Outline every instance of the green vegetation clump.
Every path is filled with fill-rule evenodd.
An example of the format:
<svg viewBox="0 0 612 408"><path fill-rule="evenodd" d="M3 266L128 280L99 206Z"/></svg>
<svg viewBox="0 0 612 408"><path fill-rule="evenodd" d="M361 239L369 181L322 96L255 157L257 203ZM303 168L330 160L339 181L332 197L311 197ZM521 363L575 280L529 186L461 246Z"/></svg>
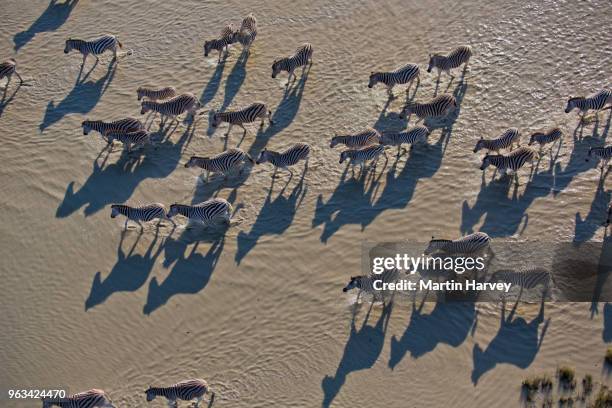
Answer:
<svg viewBox="0 0 612 408"><path fill-rule="evenodd" d="M593 389L593 380L592 375L588 374L583 378L582 382L583 390L583 394L585 397L591 393Z"/></svg>
<svg viewBox="0 0 612 408"><path fill-rule="evenodd" d="M565 388L569 388L571 389L575 388L576 383L575 376L575 372L573 368L567 366L563 366L558 369L557 373L559 380L560 384Z"/></svg>
<svg viewBox="0 0 612 408"><path fill-rule="evenodd" d="M601 386L601 387L597 395L595 400L591 406L590 404L590 408L607 408L612 407L612 392L605 386Z"/></svg>
<svg viewBox="0 0 612 408"><path fill-rule="evenodd" d="M605 356L605 362L610 365L612 365L612 346L610 347L608 347Z"/></svg>

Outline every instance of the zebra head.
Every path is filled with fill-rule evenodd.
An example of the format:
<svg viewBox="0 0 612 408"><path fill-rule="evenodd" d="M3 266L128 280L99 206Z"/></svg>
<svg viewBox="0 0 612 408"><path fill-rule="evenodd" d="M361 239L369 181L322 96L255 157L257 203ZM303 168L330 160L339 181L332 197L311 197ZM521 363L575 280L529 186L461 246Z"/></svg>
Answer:
<svg viewBox="0 0 612 408"><path fill-rule="evenodd" d="M432 70L435 65L435 62L437 55L435 55L429 54L429 61L427 71L429 73L431 73Z"/></svg>
<svg viewBox="0 0 612 408"><path fill-rule="evenodd" d="M344 150L346 151L341 152L339 162L340 164L344 162L349 156L349 150Z"/></svg>
<svg viewBox="0 0 612 408"><path fill-rule="evenodd" d="M141 101L144 95L144 88L140 87L137 90L137 95L138 101Z"/></svg>
<svg viewBox="0 0 612 408"><path fill-rule="evenodd" d="M340 143L339 138L339 137L336 133L332 138L330 144L330 148L333 148Z"/></svg>
<svg viewBox="0 0 612 408"><path fill-rule="evenodd" d="M214 110L210 110L210 125L214 128L216 128L221 122L221 116Z"/></svg>
<svg viewBox="0 0 612 408"><path fill-rule="evenodd" d="M153 401L156 397L154 390L150 387L145 391L147 402L149 402Z"/></svg>
<svg viewBox="0 0 612 408"><path fill-rule="evenodd" d="M349 283L341 290L344 292L346 292L353 289L358 287L358 284L361 278L360 276L351 276L350 279Z"/></svg>
<svg viewBox="0 0 612 408"><path fill-rule="evenodd" d="M368 89L369 88L373 88L373 87L379 80L379 73L371 72L369 79Z"/></svg>
<svg viewBox="0 0 612 408"><path fill-rule="evenodd" d="M120 215L118 208L118 205L114 204L112 205L111 206L111 218L115 218L119 215Z"/></svg>
<svg viewBox="0 0 612 408"><path fill-rule="evenodd" d="M141 105L141 114L143 115L150 111L152 108L153 102L151 101L143 101Z"/></svg>
<svg viewBox="0 0 612 408"><path fill-rule="evenodd" d="M570 113L573 109L577 107L579 101L586 99L583 97L570 97L568 100L565 110L565 113Z"/></svg>
<svg viewBox="0 0 612 408"><path fill-rule="evenodd" d="M437 251L442 249L448 242L452 242L450 240L442 239L435 239L433 235L427 247L424 251L423 254L425 255L429 255Z"/></svg>
<svg viewBox="0 0 612 408"><path fill-rule="evenodd" d="M272 65L272 78L274 79L281 71L281 59L275 59Z"/></svg>
<svg viewBox="0 0 612 408"><path fill-rule="evenodd" d="M535 143L537 138L540 137L544 136L544 134L540 132L536 132L530 136L530 139L528 143L528 146L530 146L534 143Z"/></svg>
<svg viewBox="0 0 612 408"><path fill-rule="evenodd" d="M269 161L270 154L269 154L268 150L264 148L260 153L256 161L257 166L258 165L266 162Z"/></svg>
<svg viewBox="0 0 612 408"><path fill-rule="evenodd" d="M481 136L479 140L477 142L473 151L475 153L476 153L484 147L484 138Z"/></svg>
<svg viewBox="0 0 612 408"><path fill-rule="evenodd" d="M167 213L167 218L171 218L179 213L179 207L180 205L176 203L170 205L169 210Z"/></svg>
<svg viewBox="0 0 612 408"><path fill-rule="evenodd" d="M72 50L74 49L74 44L75 42L76 41L71 38L70 38L66 40L65 45L64 53L67 54Z"/></svg>
<svg viewBox="0 0 612 408"><path fill-rule="evenodd" d="M198 163L204 160L207 160L208 158L196 156L191 156L191 157L185 165L185 168L189 168L198 166Z"/></svg>
<svg viewBox="0 0 612 408"><path fill-rule="evenodd" d="M406 104L406 105L402 110L399 115L400 120L401 119L405 119L408 115L412 113L413 105L414 104L410 102Z"/></svg>
<svg viewBox="0 0 612 408"><path fill-rule="evenodd" d="M210 40L211 41L205 41L204 46L204 56L207 57L212 49L213 45L214 45L214 41Z"/></svg>
<svg viewBox="0 0 612 408"><path fill-rule="evenodd" d="M82 125L83 131L83 135L88 135L88 134L91 130L91 121L87 120L85 120L84 122L83 120L81 127Z"/></svg>
<svg viewBox="0 0 612 408"><path fill-rule="evenodd" d="M484 158L483 157L482 163L480 167L480 170L484 171L489 165L490 163L490 155L487 153Z"/></svg>

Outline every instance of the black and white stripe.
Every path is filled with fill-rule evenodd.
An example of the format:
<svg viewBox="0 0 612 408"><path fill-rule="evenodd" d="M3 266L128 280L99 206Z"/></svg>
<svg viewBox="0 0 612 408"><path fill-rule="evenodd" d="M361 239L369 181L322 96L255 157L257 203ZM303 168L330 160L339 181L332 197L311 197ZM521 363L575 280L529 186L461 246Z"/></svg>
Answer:
<svg viewBox="0 0 612 408"><path fill-rule="evenodd" d="M419 119L417 122L424 119L442 117L447 115L452 109L457 107L456 99L451 95L447 94L443 94L434 98L427 103L409 102L408 103L400 114L400 118L404 118L412 113L416 114Z"/></svg>
<svg viewBox="0 0 612 408"><path fill-rule="evenodd" d="M154 88L146 87L138 87L137 92L138 102L145 98L149 99L147 100L156 101L171 98L176 96L176 88L172 87Z"/></svg>
<svg viewBox="0 0 612 408"><path fill-rule="evenodd" d="M293 172L288 167L296 164L301 160L306 160L306 166L308 161L308 157L310 152L310 146L305 143L296 143L284 151L279 152L266 149L262 150L257 159L256 164L260 164L268 162L272 164L275 168L275 172L279 168L286 170L293 174Z"/></svg>
<svg viewBox="0 0 612 408"><path fill-rule="evenodd" d="M286 71L289 73L288 78L288 83L292 76L294 76L294 70L298 67L302 66L304 72L307 66L312 65L312 56L313 52L312 45L308 43L305 43L297 49L292 56L275 60L272 65L272 78L275 78L282 71Z"/></svg>
<svg viewBox="0 0 612 408"><path fill-rule="evenodd" d="M498 153L502 149L512 149L515 142L520 146L520 134L518 129L514 128L509 128L503 133L498 137L494 139L484 139L482 136L477 143L473 151L476 153L482 149L486 149Z"/></svg>
<svg viewBox="0 0 612 408"><path fill-rule="evenodd" d="M215 128L224 122L230 123L227 133L228 136L233 125L238 125L243 129L245 134L247 130L244 126L245 123L250 123L254 122L258 119L261 119L261 126L265 125L263 121L267 118L271 126L274 123L271 119L272 112L268 109L266 105L262 103L254 103L244 108L236 111L218 112L212 109L210 113L211 117L211 126Z"/></svg>
<svg viewBox="0 0 612 408"><path fill-rule="evenodd" d="M601 169L603 170L608 163L612 157L612 145L608 146L602 147L592 147L589 149L588 156L585 160L588 162L593 156L602 161Z"/></svg>
<svg viewBox="0 0 612 408"><path fill-rule="evenodd" d="M0 80L7 77L7 86L10 82L13 74L18 76L20 82L24 82L21 76L16 70L16 59L11 58L1 63L0 64Z"/></svg>
<svg viewBox="0 0 612 408"><path fill-rule="evenodd" d="M177 400L191 401L195 399L194 407L198 407L203 398L206 393L211 392L209 407L213 402L216 394L210 390L206 381L202 379L188 379L167 387L151 387L145 391L147 401L149 402L153 400L158 396L162 396L166 398L169 406L177 406Z"/></svg>
<svg viewBox="0 0 612 408"><path fill-rule="evenodd" d="M239 149L228 149L228 150L212 157L208 157L192 156L185 165L186 168L197 167L201 168L206 175L205 180L208 181L210 172L218 172L223 173L224 177L227 178L227 174L240 166L242 171L242 164L246 161L254 162L252 158L246 153Z"/></svg>
<svg viewBox="0 0 612 408"><path fill-rule="evenodd" d="M106 50L110 50L114 52L114 59L116 59L118 50L117 47L122 48L122 45L116 36L107 34L93 40L89 41L71 38L67 40L66 39L64 53L66 54L73 50L79 51L83 56L83 60L82 64L84 64L88 55L92 55L99 61L98 55L103 54Z"/></svg>
<svg viewBox="0 0 612 408"><path fill-rule="evenodd" d="M537 132L531 135L530 140L528 144L530 146L534 143L538 143L541 150L546 144L553 143L557 141L562 142L562 138L563 134L561 129L555 127L547 130L543 132Z"/></svg>
<svg viewBox="0 0 612 408"><path fill-rule="evenodd" d="M490 244L490 237L485 232L477 232L455 240L437 239L432 238L424 252L425 256L433 253L440 252L450 255L471 254L482 251L488 248Z"/></svg>
<svg viewBox="0 0 612 408"><path fill-rule="evenodd" d="M98 120L86 120L82 122L83 134L86 135L93 130L98 132L105 137L109 132L120 133L125 133L132 132L144 129L144 124L139 120L131 117L127 117L111 122L106 122Z"/></svg>
<svg viewBox="0 0 612 408"><path fill-rule="evenodd" d="M127 147L128 152L132 152L132 146L139 147L144 147L146 145L151 143L150 134L145 130L139 130L131 132L108 132L106 135L109 146L112 142L116 140L124 144L125 147Z"/></svg>
<svg viewBox="0 0 612 408"><path fill-rule="evenodd" d="M236 36L237 39L247 52L249 51L251 46L255 40L257 33L257 21L252 12L249 15L242 20L241 26Z"/></svg>
<svg viewBox="0 0 612 408"><path fill-rule="evenodd" d="M451 76L450 70L459 67L461 64L465 64L465 68L467 68L469 60L472 55L472 50L470 46L460 46L452 50L448 55L436 54L430 55L430 59L427 71L430 74L435 67L439 73L444 72Z"/></svg>
<svg viewBox="0 0 612 408"><path fill-rule="evenodd" d="M379 132L373 128L369 127L353 134L343 135L335 135L331 140L330 147L332 148L339 144L342 144L349 148L359 148L379 143L381 136Z"/></svg>
<svg viewBox="0 0 612 408"><path fill-rule="evenodd" d="M565 113L569 113L576 108L584 115L587 111L592 110L598 111L600 110L612 108L612 91L604 89L587 97L573 97L568 100ZM609 104L611 106L604 107Z"/></svg>
<svg viewBox="0 0 612 408"><path fill-rule="evenodd" d="M345 160L350 159L350 165L353 166L360 165L362 171L367 161L371 161L370 167L374 167L375 166L381 154L387 158L385 151L385 147L379 144L365 147L360 149L351 149L341 152L340 157L339 163L343 163Z"/></svg>
<svg viewBox="0 0 612 408"><path fill-rule="evenodd" d="M155 219L161 220L166 218L167 211L165 206L160 203L154 203L145 205L132 207L127 205L119 204L115 204L111 205L111 218L115 218L119 215L122 215L126 217L125 226L123 227L127 228L128 222L130 220L137 222L143 228L141 221L148 222Z"/></svg>
<svg viewBox="0 0 612 408"><path fill-rule="evenodd" d="M207 225L215 223L220 219L228 223L229 223L233 207L227 200L220 198L213 198L198 204L194 205L172 204L167 214L167 218L171 218L178 214L187 217L189 220L201 222Z"/></svg>
<svg viewBox="0 0 612 408"><path fill-rule="evenodd" d="M514 286L518 286L522 289L531 289L535 288L539 285L542 285L545 289L549 287L550 282L552 281L551 273L543 269L537 268L535 269L520 271L497 271L493 273L490 279L490 282L503 282L512 284Z"/></svg>
<svg viewBox="0 0 612 408"><path fill-rule="evenodd" d="M412 128L406 131L397 133L383 133L380 139L380 144L386 146L397 146L398 148L397 156L401 155L401 144L410 144L412 148L415 144L420 143L426 144L430 131L427 127L419 125Z"/></svg>
<svg viewBox="0 0 612 408"><path fill-rule="evenodd" d="M218 62L221 62L221 58L224 51L227 53L230 45L234 43L236 38L237 33L234 28L232 24L228 24L228 25L224 27L218 38L204 42L204 55L206 58L213 49L219 51Z"/></svg>
<svg viewBox="0 0 612 408"><path fill-rule="evenodd" d="M197 98L192 93L184 93L166 101L161 102L151 101L143 101L141 105L142 106L141 113L142 114L152 111L160 113L162 117L162 121L169 116L174 122L179 114L180 115L186 112L191 115L195 115L196 111L201 107L201 104Z"/></svg>
<svg viewBox="0 0 612 408"><path fill-rule="evenodd" d="M63 398L42 398L43 408L48 408L54 406L62 408L115 408L111 400L103 390L93 389L79 393Z"/></svg>
<svg viewBox="0 0 612 408"><path fill-rule="evenodd" d="M490 165L497 167L503 174L509 169L515 172L523 166L527 162L532 162L539 157L538 153L533 149L528 147L520 147L505 155L491 155L487 154L483 159L480 169L485 170Z"/></svg>
<svg viewBox="0 0 612 408"><path fill-rule="evenodd" d="M410 83L406 91L408 93L412 84L415 79L417 80L417 87L420 82L418 65L409 63L402 67L396 69L390 72L372 72L369 78L369 82L368 87L371 88L379 82L384 83L387 87L387 91L390 96L393 94L392 90L395 85Z"/></svg>

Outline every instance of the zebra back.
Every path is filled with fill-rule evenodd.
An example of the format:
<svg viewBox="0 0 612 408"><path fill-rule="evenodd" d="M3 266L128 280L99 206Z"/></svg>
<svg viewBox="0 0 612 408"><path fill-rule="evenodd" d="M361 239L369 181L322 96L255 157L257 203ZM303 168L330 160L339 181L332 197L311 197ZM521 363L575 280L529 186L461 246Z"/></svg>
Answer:
<svg viewBox="0 0 612 408"><path fill-rule="evenodd" d="M261 164L267 162L269 162L276 167L284 168L295 164L298 162L307 158L310 152L310 145L299 142L294 144L287 149L281 152L274 151L266 149L262 150L255 164Z"/></svg>
<svg viewBox="0 0 612 408"><path fill-rule="evenodd" d="M229 220L230 213L233 211L233 207L227 200L220 198L213 198L195 205L171 204L167 217L171 218L177 214L180 214L191 219L198 219L202 221L211 221L220 216L224 216Z"/></svg>
<svg viewBox="0 0 612 408"><path fill-rule="evenodd" d="M114 35L107 34L95 39L87 41L88 40L75 39L69 38L66 42L66 46L64 52L67 53L72 50L76 50L83 54L92 54L96 55L101 54L105 51L113 48L117 45L122 48L122 45Z"/></svg>
<svg viewBox="0 0 612 408"><path fill-rule="evenodd" d="M363 148L359 149L351 149L343 151L340 155L340 159L339 163L343 163L346 159L350 159L353 164L361 163L369 160L373 160L377 158L382 154L384 154L384 146L380 144L376 145L367 146Z"/></svg>
<svg viewBox="0 0 612 408"><path fill-rule="evenodd" d="M357 132L353 134L343 135L336 135L331 139L330 146L332 148L339 144L343 144L350 148L364 147L365 146L378 143L380 142L381 134L375 129L370 127Z"/></svg>
<svg viewBox="0 0 612 408"><path fill-rule="evenodd" d="M166 218L167 211L165 205L161 203L154 203L135 207L122 204L115 204L111 205L111 218L114 218L118 215L122 215L132 220L136 220L149 221L158 218Z"/></svg>
<svg viewBox="0 0 612 408"><path fill-rule="evenodd" d="M83 392L74 394L64 398L42 398L43 408L46 408L55 405L66 408L86 408L101 407L113 403L104 391L99 389L93 389Z"/></svg>
<svg viewBox="0 0 612 408"><path fill-rule="evenodd" d="M484 139L482 136L477 143L474 149L474 153L475 153L484 148L484 149L498 151L502 149L510 148L514 142L519 140L520 135L518 129L514 128L509 128L503 134L498 137L494 139Z"/></svg>
<svg viewBox="0 0 612 408"><path fill-rule="evenodd" d="M170 400L174 401L178 399L188 401L201 397L208 392L208 385L206 381L201 379L192 379L179 382L168 387L151 387L144 392L147 394L147 401L152 401L157 396L163 396Z"/></svg>
<svg viewBox="0 0 612 408"><path fill-rule="evenodd" d="M420 125L412 128L405 132L393 133L383 133L380 140L380 144L388 146L398 146L402 144L413 144L417 142L422 142L426 143L428 137L430 133L429 129L424 126Z"/></svg>
<svg viewBox="0 0 612 408"><path fill-rule="evenodd" d="M415 113L419 118L434 117L438 117L446 115L452 108L457 106L456 100L453 95L446 94L442 94L425 103L413 102L408 102L401 116L404 117L409 113Z"/></svg>
<svg viewBox="0 0 612 408"><path fill-rule="evenodd" d="M544 269L538 268L522 271L498 271L492 274L490 282L498 282L500 281L521 287L527 289L532 289L541 284L546 289L552 280L552 275Z"/></svg>
<svg viewBox="0 0 612 408"><path fill-rule="evenodd" d="M160 102L154 101L143 101L142 106L141 115L151 110L166 115L178 116L186 111L189 111L200 105L199 102L193 93L183 93L168 100Z"/></svg>
<svg viewBox="0 0 612 408"><path fill-rule="evenodd" d="M192 156L185 166L186 167L199 167L205 170L212 171L220 171L224 172L237 166L246 160L253 162L253 159L246 153L239 149L232 148L225 151L212 157L206 157Z"/></svg>
<svg viewBox="0 0 612 408"><path fill-rule="evenodd" d="M468 254L476 252L485 248L490 244L490 237L485 232L476 232L455 240L441 239L436 239L432 237L427 248L424 252L425 255L431 254L435 252L440 251L450 254Z"/></svg>
<svg viewBox="0 0 612 408"><path fill-rule="evenodd" d="M448 55L445 55L437 53L432 55L430 53L430 59L428 68L427 72L431 72L433 68L436 68L444 71L448 71L459 66L464 63L468 62L472 54L472 50L470 46L459 46L451 51Z"/></svg>
<svg viewBox="0 0 612 408"><path fill-rule="evenodd" d="M144 87L139 87L137 90L137 95L139 102L144 96L150 100L155 100L167 99L176 96L176 88L172 87L154 88Z"/></svg>
<svg viewBox="0 0 612 408"><path fill-rule="evenodd" d="M531 145L536 142L542 146L546 144L554 142L562 138L562 131L558 128L553 128L546 131L533 133L530 137L530 141L529 141L528 145Z"/></svg>
<svg viewBox="0 0 612 408"><path fill-rule="evenodd" d="M392 268L394 269L386 269L380 274L375 274L355 276L351 276L347 285L343 288L343 292L347 292L353 289L357 288L360 292L373 293L380 290L376 289L375 285L380 288L382 283L393 283L398 281L401 277L401 273L398 269ZM380 284L375 282L380 281Z"/></svg>

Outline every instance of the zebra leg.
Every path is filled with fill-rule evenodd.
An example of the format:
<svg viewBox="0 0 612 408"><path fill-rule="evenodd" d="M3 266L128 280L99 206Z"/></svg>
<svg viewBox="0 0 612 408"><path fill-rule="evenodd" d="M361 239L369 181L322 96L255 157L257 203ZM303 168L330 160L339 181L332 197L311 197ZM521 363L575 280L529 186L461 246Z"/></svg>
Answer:
<svg viewBox="0 0 612 408"><path fill-rule="evenodd" d="M195 408L199 407L200 402L202 401L202 397L197 397L194 403L193 402L193 407Z"/></svg>
<svg viewBox="0 0 612 408"><path fill-rule="evenodd" d="M20 83L22 83L24 82L23 79L20 74L16 71L14 71L15 75L17 75L18 79L19 77Z"/></svg>
<svg viewBox="0 0 612 408"><path fill-rule="evenodd" d="M401 145L398 145L397 157L400 157L401 153L400 155L401 151Z"/></svg>
<svg viewBox="0 0 612 408"><path fill-rule="evenodd" d="M87 58L87 54L83 54L83 58L81 66L82 69L85 65L86 59Z"/></svg>
<svg viewBox="0 0 612 408"><path fill-rule="evenodd" d="M124 230L127 230L129 218L128 220L127 217L124 225Z"/></svg>
<svg viewBox="0 0 612 408"><path fill-rule="evenodd" d="M387 90L388 96L390 99L393 99L393 95L392 88L394 87L390 86L387 86Z"/></svg>
<svg viewBox="0 0 612 408"><path fill-rule="evenodd" d="M229 137L231 129L233 125L234 124L230 123L228 129L228 130L226 134L227 137Z"/></svg>
<svg viewBox="0 0 612 408"><path fill-rule="evenodd" d="M239 124L239 125L243 130L243 139L245 135L246 135L247 131L246 127L242 124Z"/></svg>

